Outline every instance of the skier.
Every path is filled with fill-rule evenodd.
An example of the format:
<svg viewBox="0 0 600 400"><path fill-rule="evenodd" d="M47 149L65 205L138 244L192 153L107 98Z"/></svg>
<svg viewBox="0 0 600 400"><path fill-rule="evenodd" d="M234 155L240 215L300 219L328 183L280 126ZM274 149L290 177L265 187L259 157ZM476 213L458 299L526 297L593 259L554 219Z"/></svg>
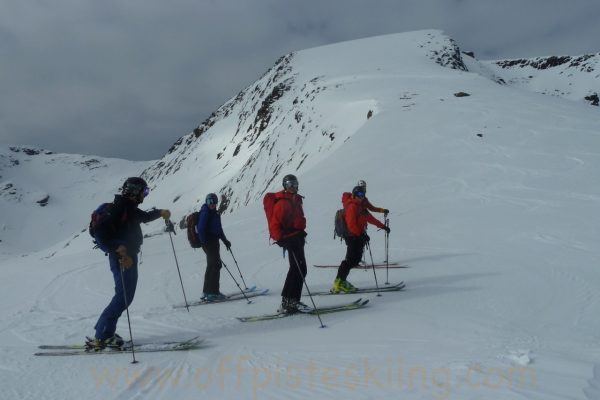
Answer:
<svg viewBox="0 0 600 400"><path fill-rule="evenodd" d="M213 193L209 193L205 199L205 203L200 210L196 227L199 239L203 249L206 255L207 263L204 280L202 299L209 301L221 300L226 297L219 291L220 270L222 266L220 255L220 246L219 239L221 239L228 250L230 249L231 243L226 237L222 227L220 214L217 210L218 199L217 195Z"/></svg>
<svg viewBox="0 0 600 400"><path fill-rule="evenodd" d="M365 244L369 241L369 237L366 232L368 222L390 233L390 228L372 216L368 210L365 201L365 193L363 187L356 185L351 193L345 192L342 196L342 201L344 208L346 226L347 224L348 234L344 239L347 246L347 250L345 258L339 266L337 275L331 290L332 293L351 293L358 289L346 280L351 269L359 265L363 253Z"/></svg>
<svg viewBox="0 0 600 400"><path fill-rule="evenodd" d="M364 204L367 209L368 210L374 212L383 213L386 217L389 212L389 210L384 208L374 206L368 199L366 196L367 189L367 185L365 180L359 180L357 184L357 186L362 188L362 190L365 194L365 196L363 200Z"/></svg>
<svg viewBox="0 0 600 400"><path fill-rule="evenodd" d="M113 275L115 292L110 302L100 316L95 326L95 338L88 341L88 345L98 351L108 346L121 346L124 342L120 335L115 333L118 319L132 301L136 290L138 275L138 256L143 239L140 223L148 223L161 217L168 221L171 215L170 211L166 209L156 209L147 212L139 209L138 205L142 203L149 193L149 188L146 182L140 177L129 177L124 183L121 189L121 195L116 195L111 209L104 219L95 226L95 236L97 243L108 252L110 269Z"/></svg>
<svg viewBox="0 0 600 400"><path fill-rule="evenodd" d="M300 301L302 290L303 282L307 273L306 261L304 251L306 232L306 221L303 210L302 201L303 197L298 194L298 180L294 175L288 174L283 179L283 190L274 194L276 200L273 207L272 216L269 221L269 229L273 238L279 246L288 251L289 268L281 295L282 301L278 313L295 313L300 308L308 307Z"/></svg>

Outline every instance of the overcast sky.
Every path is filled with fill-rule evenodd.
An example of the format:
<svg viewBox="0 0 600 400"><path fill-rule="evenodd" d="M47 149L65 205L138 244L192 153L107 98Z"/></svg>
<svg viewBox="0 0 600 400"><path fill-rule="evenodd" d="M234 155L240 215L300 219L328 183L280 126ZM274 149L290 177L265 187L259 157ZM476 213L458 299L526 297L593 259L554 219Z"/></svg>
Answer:
<svg viewBox="0 0 600 400"><path fill-rule="evenodd" d="M463 51L474 51L479 59L511 58L600 52L600 0L590 0L310 0L1 0L0 5L0 145L27 144L62 152L146 160L161 158L178 138L190 132L223 103L261 76L280 56L293 51L356 38L421 29L441 29L457 41Z"/></svg>

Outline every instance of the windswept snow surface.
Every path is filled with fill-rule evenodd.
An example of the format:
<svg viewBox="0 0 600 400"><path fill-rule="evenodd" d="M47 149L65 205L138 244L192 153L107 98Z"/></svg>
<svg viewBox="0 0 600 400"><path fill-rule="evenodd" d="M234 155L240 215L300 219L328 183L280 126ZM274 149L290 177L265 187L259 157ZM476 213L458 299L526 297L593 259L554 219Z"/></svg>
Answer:
<svg viewBox="0 0 600 400"><path fill-rule="evenodd" d="M600 212L600 116L598 107L500 85L484 75L440 65L431 55L451 42L438 31L425 31L374 38L298 52L295 59L321 73L324 86L344 85L313 101L314 110L303 118L317 120L323 107L332 107L322 118L353 130L340 132L345 139L324 154L316 138L299 139L304 152L321 155L304 163L297 173L308 219L307 263L338 263L346 249L332 238L334 211L340 207L341 192L351 190L358 179L366 179L370 201L391 210L390 259L412 267L388 271L391 284L404 279L408 287L403 292L362 295L371 300L366 309L323 316L324 330L315 317L301 316L260 323L240 323L235 317L275 311L288 266L277 246L269 246L259 187L253 190L251 180L242 180L239 187L206 168L193 171L192 164L203 147L190 148L179 172L162 175L144 206L169 207L177 220L205 194L227 186L251 192L250 201L222 219L246 283L272 289L270 295L256 298L250 305L243 301L173 310L183 299L170 241L160 220L147 226L137 293L130 310L134 339L140 343L202 335L208 346L195 351L138 354L139 364L130 364L130 355L58 358L33 357L38 344L78 343L93 332L93 324L113 293L106 257L92 247L87 234L22 257L5 256L0 265L3 289L0 310L0 399L201 399L366 399L597 399L599 386L600 296L598 216ZM204 253L190 249L183 231L172 237L188 299L200 297L205 263ZM309 268L307 282L311 290L326 290L334 280L335 270ZM384 258L384 233L370 228L373 256L377 262ZM359 287L375 283L372 270L354 270L348 279ZM357 299L359 295L314 297L317 306ZM261 185L274 177L266 162L251 173ZM238 289L224 269L220 288L227 293ZM295 144L286 140L270 154L292 154ZM205 142L214 143L227 132L208 129ZM237 278L237 270L230 254L222 250L223 260ZM282 165L277 174L296 173L296 162ZM223 118L219 124L237 125L238 113ZM117 331L128 337L127 320L123 315ZM377 270L378 284L385 285L386 270ZM173 194L195 187L173 204ZM266 189L279 190L278 177ZM460 91L471 96L454 97Z"/></svg>

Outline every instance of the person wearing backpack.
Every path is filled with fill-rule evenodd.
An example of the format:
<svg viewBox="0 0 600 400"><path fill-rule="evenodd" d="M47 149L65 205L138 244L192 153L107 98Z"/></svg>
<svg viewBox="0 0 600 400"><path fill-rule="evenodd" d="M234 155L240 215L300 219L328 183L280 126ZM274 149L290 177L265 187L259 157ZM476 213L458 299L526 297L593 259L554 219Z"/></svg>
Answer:
<svg viewBox="0 0 600 400"><path fill-rule="evenodd" d="M202 206L197 219L196 228L197 236L202 248L206 255L207 263L204 280L203 293L202 298L208 301L222 300L226 297L219 291L220 271L222 264L220 254L220 246L219 239L222 240L228 251L231 247L231 243L226 237L222 227L220 214L217 210L218 199L217 195L213 193L209 193L205 199L205 204Z"/></svg>
<svg viewBox="0 0 600 400"><path fill-rule="evenodd" d="M110 302L101 314L95 326L95 337L88 341L88 345L97 351L109 346L119 346L123 345L123 340L116 332L117 323L119 318L133 300L137 285L138 273L137 265L139 252L143 241L143 237L140 224L150 222L161 217L168 221L171 214L168 209L154 209L148 212L139 209L138 205L142 203L149 193L149 187L143 179L138 177L130 177L123 184L120 195L115 195L114 202L109 203L102 215L98 217L93 230L93 235L99 247L108 254L110 269L113 275L115 292Z"/></svg>
<svg viewBox="0 0 600 400"><path fill-rule="evenodd" d="M366 196L367 189L367 185L365 180L359 180L357 184L357 186L361 188L365 195L363 202L367 210L374 212L383 213L386 217L389 212L389 210L384 208L374 206L368 199Z"/></svg>
<svg viewBox="0 0 600 400"><path fill-rule="evenodd" d="M362 258L365 244L369 241L369 237L366 232L368 223L372 224L384 230L389 234L390 228L372 216L368 210L365 201L365 192L361 186L356 186L351 193L345 192L342 196L342 201L344 208L344 215L347 233L344 238L347 248L345 259L340 264L331 292L334 293L351 293L357 290L347 279L351 269L357 266Z"/></svg>
<svg viewBox="0 0 600 400"><path fill-rule="evenodd" d="M289 268L281 294L282 300L278 313L294 313L307 306L300 301L303 283L307 273L307 268L304 250L306 233L306 221L303 210L303 197L298 194L298 180L294 175L288 174L283 179L283 191L265 194L264 203L270 236L278 245L288 252Z"/></svg>

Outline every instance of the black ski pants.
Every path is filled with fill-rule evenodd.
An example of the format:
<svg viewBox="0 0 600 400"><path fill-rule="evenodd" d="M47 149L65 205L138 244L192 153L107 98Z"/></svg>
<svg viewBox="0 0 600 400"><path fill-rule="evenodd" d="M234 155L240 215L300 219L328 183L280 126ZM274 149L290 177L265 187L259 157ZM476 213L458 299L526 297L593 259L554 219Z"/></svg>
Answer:
<svg viewBox="0 0 600 400"><path fill-rule="evenodd" d="M366 241L364 236L349 236L344 238L347 248L345 259L341 263L338 269L337 277L344 281L346 280L349 274L351 269L359 265L363 255L364 248Z"/></svg>
<svg viewBox="0 0 600 400"><path fill-rule="evenodd" d="M307 268L304 250L305 242L305 237L301 235L297 235L285 240L284 246L288 252L289 268L281 295L284 297L300 301L304 279L307 273Z"/></svg>
<svg viewBox="0 0 600 400"><path fill-rule="evenodd" d="M207 265L205 273L203 291L204 294L218 294L219 292L220 270L222 266L220 255L220 244L218 239L216 240L211 240L201 246L206 255Z"/></svg>

